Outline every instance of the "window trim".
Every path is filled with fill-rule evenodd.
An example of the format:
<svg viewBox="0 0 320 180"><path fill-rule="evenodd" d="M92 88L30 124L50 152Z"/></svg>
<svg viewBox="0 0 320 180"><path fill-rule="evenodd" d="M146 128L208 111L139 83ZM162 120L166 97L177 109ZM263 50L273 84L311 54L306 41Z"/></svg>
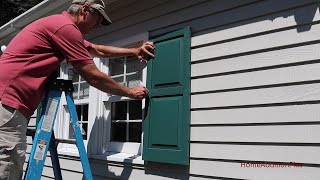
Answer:
<svg viewBox="0 0 320 180"><path fill-rule="evenodd" d="M104 131L110 134L106 138L103 145L102 152L90 155L93 157L101 157L105 156L108 160L108 154L112 154L113 157L115 152L116 153L134 154L139 160L139 158L143 161L141 157L142 153L143 139L143 129L142 132L141 139L141 143L127 142L116 142L110 141L111 129L111 102L124 101L131 100L130 98L121 96L114 95L110 95L101 92L101 97L99 100L103 106L104 111L103 116L105 118L104 127ZM148 41L149 33L145 32L116 42L109 44L115 46L124 46L135 43L141 41ZM105 67L101 69L103 73L109 74L109 59L106 58L101 61L101 65ZM141 85L146 86L147 74L147 65L142 72L142 80ZM142 109L146 108L145 107L145 100L142 100ZM120 150L115 150L117 145L118 146L124 147ZM144 112L142 112L142 117L144 117ZM141 144L138 147L137 144Z"/></svg>

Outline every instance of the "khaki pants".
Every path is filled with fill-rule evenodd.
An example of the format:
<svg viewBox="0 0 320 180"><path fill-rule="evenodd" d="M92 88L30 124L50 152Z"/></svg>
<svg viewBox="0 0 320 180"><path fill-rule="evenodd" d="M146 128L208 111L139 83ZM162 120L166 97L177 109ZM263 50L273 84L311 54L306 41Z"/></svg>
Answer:
<svg viewBox="0 0 320 180"><path fill-rule="evenodd" d="M20 112L10 107L3 105L0 100L0 180L17 180L22 179L23 169L23 165L25 161L26 141L26 133L27 129L28 121Z"/></svg>

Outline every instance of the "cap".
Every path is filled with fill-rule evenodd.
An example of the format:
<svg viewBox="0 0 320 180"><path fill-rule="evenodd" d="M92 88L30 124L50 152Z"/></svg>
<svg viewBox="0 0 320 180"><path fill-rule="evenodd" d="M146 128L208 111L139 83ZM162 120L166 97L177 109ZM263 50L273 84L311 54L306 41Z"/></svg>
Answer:
<svg viewBox="0 0 320 180"><path fill-rule="evenodd" d="M78 4L82 5L86 4L86 3L90 5L90 7L97 10L104 18L101 24L104 25L110 25L112 22L110 18L108 16L106 12L106 8L105 4L103 0L73 0L72 3L73 4Z"/></svg>

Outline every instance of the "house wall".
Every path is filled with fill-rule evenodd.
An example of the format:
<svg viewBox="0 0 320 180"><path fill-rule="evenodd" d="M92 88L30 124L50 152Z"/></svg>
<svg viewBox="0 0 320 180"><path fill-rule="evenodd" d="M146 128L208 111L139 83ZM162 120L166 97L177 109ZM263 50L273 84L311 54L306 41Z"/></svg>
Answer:
<svg viewBox="0 0 320 180"><path fill-rule="evenodd" d="M319 117L320 99L319 82L320 68L319 59L320 25L319 4L318 0L280 0L276 1L268 0L235 0L231 1L217 0L176 0L172 1L164 0L129 0L117 2L110 6L110 15L113 21L113 25L98 30L86 38L96 43L104 43L111 42L149 30L151 38L188 26L192 27L191 100L191 113L190 166L180 166L155 163L136 164L107 161L94 159L90 160L93 173L96 179L190 179L194 180L215 179L307 179L320 179L320 170L319 142L317 138L320 134ZM66 176L75 177L82 177L80 161L73 157L64 157L62 165ZM255 164L278 163L278 162L295 163L290 165L304 165L301 167L251 167ZM52 175L49 162L43 179L51 179Z"/></svg>
<svg viewBox="0 0 320 180"><path fill-rule="evenodd" d="M191 160L190 169L191 179L218 178L251 179L316 179L320 177L318 152L319 120L318 82L319 64L319 2L313 1L262 1L221 13L211 20L216 21L218 26L209 29L192 39L192 50L191 145ZM264 165L270 163L274 165L279 162L292 163L303 167L252 167L252 165L260 163ZM217 22L220 16L224 18L222 23Z"/></svg>

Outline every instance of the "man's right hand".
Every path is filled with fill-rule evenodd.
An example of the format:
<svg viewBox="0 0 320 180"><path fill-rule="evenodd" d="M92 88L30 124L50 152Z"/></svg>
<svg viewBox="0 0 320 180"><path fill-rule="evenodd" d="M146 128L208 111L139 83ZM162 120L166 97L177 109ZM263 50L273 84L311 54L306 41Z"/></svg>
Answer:
<svg viewBox="0 0 320 180"><path fill-rule="evenodd" d="M147 97L147 96L149 92L149 91L146 87L142 86L138 86L138 87L131 88L129 92L129 97L134 99L138 99L139 100L144 98Z"/></svg>

